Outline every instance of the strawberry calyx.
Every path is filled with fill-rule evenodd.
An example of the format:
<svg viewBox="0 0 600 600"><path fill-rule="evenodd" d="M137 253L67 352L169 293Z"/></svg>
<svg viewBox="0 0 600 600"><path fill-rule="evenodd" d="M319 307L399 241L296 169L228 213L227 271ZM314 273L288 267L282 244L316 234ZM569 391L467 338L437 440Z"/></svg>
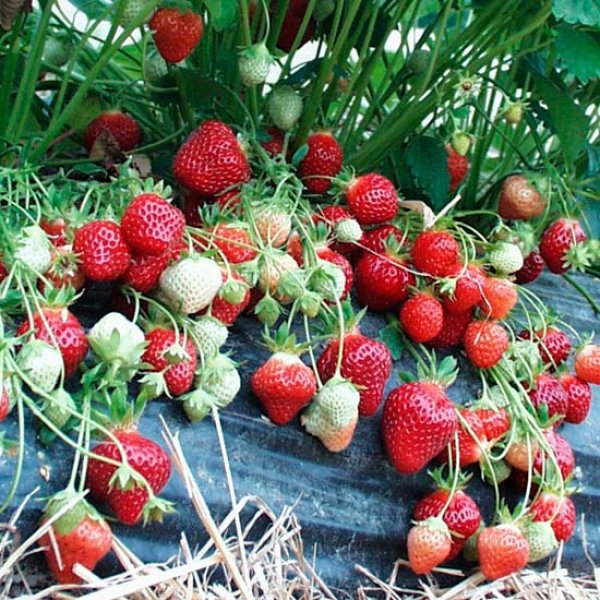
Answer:
<svg viewBox="0 0 600 600"><path fill-rule="evenodd" d="M309 343L298 344L296 335L291 333L287 323L283 323L272 337L266 333L263 335L263 339L269 350L275 354L280 353L295 356L299 356L308 349Z"/></svg>
<svg viewBox="0 0 600 600"><path fill-rule="evenodd" d="M452 356L445 356L440 363L436 364L435 354L430 357L430 365L420 362L417 367L418 378L422 381L427 381L440 387L440 389L444 389L452 385L458 376L458 364L456 358Z"/></svg>
<svg viewBox="0 0 600 600"><path fill-rule="evenodd" d="M350 300L347 299L341 302L341 316L343 317L344 329L347 336L350 333L358 333L359 324L367 311L366 307L357 312L355 312ZM321 332L322 334L336 337L339 336L340 327L337 314L329 313L323 313L319 315L322 325Z"/></svg>
<svg viewBox="0 0 600 600"><path fill-rule="evenodd" d="M55 531L61 535L67 535L77 527L85 517L90 516L100 517L95 510L85 499L81 498L77 499L80 495L72 489L68 488L53 495L48 501L44 510L44 519L49 519L64 509L68 505L72 505L59 518L55 520L52 526Z"/></svg>
<svg viewBox="0 0 600 600"><path fill-rule="evenodd" d="M438 531L442 533L450 539L451 539L451 534L447 524L444 521L442 517L438 516L432 516L422 521L414 521L412 522L415 527L421 526L426 527L432 531Z"/></svg>
<svg viewBox="0 0 600 600"><path fill-rule="evenodd" d="M453 496L457 492L464 489L467 485L473 474L460 471L457 476L449 470L448 474L444 476L444 472L447 467L444 465L428 471L429 474L437 489L447 492L452 492Z"/></svg>

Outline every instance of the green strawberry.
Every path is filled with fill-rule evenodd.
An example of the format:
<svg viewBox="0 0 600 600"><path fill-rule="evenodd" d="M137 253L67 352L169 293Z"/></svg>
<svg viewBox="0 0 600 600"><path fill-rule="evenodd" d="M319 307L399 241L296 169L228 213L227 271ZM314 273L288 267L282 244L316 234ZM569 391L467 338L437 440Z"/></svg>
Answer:
<svg viewBox="0 0 600 600"><path fill-rule="evenodd" d="M299 298L299 306L300 312L310 318L315 318L318 314L321 308L323 300L320 295L315 292L307 291Z"/></svg>
<svg viewBox="0 0 600 600"><path fill-rule="evenodd" d="M69 420L76 408L75 404L72 397L67 391L62 388L58 388L50 393L51 398L46 399L42 407L42 411L45 417L59 429L63 428Z"/></svg>
<svg viewBox="0 0 600 600"><path fill-rule="evenodd" d="M529 562L532 563L548 558L558 548L558 542L556 538L550 521L537 521L535 522L527 520L519 523L519 528L527 540L529 547Z"/></svg>
<svg viewBox="0 0 600 600"><path fill-rule="evenodd" d="M301 97L294 89L289 86L280 86L273 90L269 99L267 106L270 118L275 126L282 131L289 131L296 125L302 113L303 103Z"/></svg>
<svg viewBox="0 0 600 600"><path fill-rule="evenodd" d="M328 18L335 10L335 0L321 0L316 3L312 16L316 22L321 22Z"/></svg>
<svg viewBox="0 0 600 600"><path fill-rule="evenodd" d="M452 147L458 154L462 156L466 156L471 145L471 137L466 133L462 131L458 131L453 134L451 139L451 143Z"/></svg>
<svg viewBox="0 0 600 600"><path fill-rule="evenodd" d="M266 81L273 59L264 42L261 42L241 51L238 61L238 68L242 82L248 87L261 84Z"/></svg>
<svg viewBox="0 0 600 600"><path fill-rule="evenodd" d="M520 101L516 101L508 104L504 110L503 114L506 121L511 124L517 124L521 122L523 117L524 109L524 103Z"/></svg>
<svg viewBox="0 0 600 600"><path fill-rule="evenodd" d="M121 17L120 25L125 28L125 27L129 26L143 9L146 4L145 0L127 0L124 10Z"/></svg>
<svg viewBox="0 0 600 600"><path fill-rule="evenodd" d="M499 273L504 274L513 274L520 270L523 266L523 255L518 245L510 242L500 241L488 252L488 259L493 268Z"/></svg>
<svg viewBox="0 0 600 600"><path fill-rule="evenodd" d="M479 535L485 528L485 523L482 521L478 530L471 537L467 539L463 547L462 554L464 559L469 562L478 562L479 558L478 554L477 545Z"/></svg>
<svg viewBox="0 0 600 600"><path fill-rule="evenodd" d="M14 258L15 262L20 263L37 273L42 274L48 270L52 262L51 249L51 244L47 235L40 227L34 225L23 228L21 232L16 239Z"/></svg>
<svg viewBox="0 0 600 600"><path fill-rule="evenodd" d="M168 66L166 62L158 52L151 52L144 58L143 67L143 71L147 82L153 85L168 74Z"/></svg>
<svg viewBox="0 0 600 600"><path fill-rule="evenodd" d="M209 394L216 398L218 408L224 408L230 404L236 397L241 387L241 380L235 364L230 358L223 354L219 354L207 362L204 368L196 379L196 386L202 389Z"/></svg>
<svg viewBox="0 0 600 600"><path fill-rule="evenodd" d="M417 49L412 52L408 58L406 64L407 68L414 74L420 74L425 72L429 66L431 59L431 54L429 51L422 49Z"/></svg>
<svg viewBox="0 0 600 600"><path fill-rule="evenodd" d="M494 480L499 484L507 480L512 471L512 467L503 460L495 460L490 462L483 460L481 462L481 471L484 478L491 486ZM491 476L493 471L493 477Z"/></svg>
<svg viewBox="0 0 600 600"><path fill-rule="evenodd" d="M206 361L214 357L218 354L220 349L225 343L228 337L228 328L212 316L206 315L195 319L193 329L193 339L204 361Z"/></svg>
<svg viewBox="0 0 600 600"><path fill-rule="evenodd" d="M360 225L356 219L343 219L334 224L334 230L336 238L339 242L346 243L358 242L363 237L363 232Z"/></svg>
<svg viewBox="0 0 600 600"><path fill-rule="evenodd" d="M27 376L33 387L37 387L46 392L52 391L56 386L61 374L63 367L62 355L58 349L43 341L38 339L34 339L23 346L17 357L17 361L20 368Z"/></svg>
<svg viewBox="0 0 600 600"><path fill-rule="evenodd" d="M183 398L183 409L190 422L196 422L204 419L207 415L211 413L212 406L218 406L220 401L213 395L201 388L198 388Z"/></svg>
<svg viewBox="0 0 600 600"><path fill-rule="evenodd" d="M328 301L333 302L340 299L344 293L346 284L346 277L343 271L338 266L324 260L319 260L319 265L311 276L310 281L311 288L323 298Z"/></svg>
<svg viewBox="0 0 600 600"><path fill-rule="evenodd" d="M71 56L73 48L73 43L67 37L57 37L51 36L46 39L44 49L43 60L50 66L57 68L60 68L67 64Z"/></svg>

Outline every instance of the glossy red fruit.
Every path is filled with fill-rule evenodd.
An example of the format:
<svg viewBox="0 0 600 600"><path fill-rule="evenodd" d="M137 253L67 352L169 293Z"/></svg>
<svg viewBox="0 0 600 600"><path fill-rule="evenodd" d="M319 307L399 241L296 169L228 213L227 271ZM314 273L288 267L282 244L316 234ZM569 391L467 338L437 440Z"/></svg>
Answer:
<svg viewBox="0 0 600 600"><path fill-rule="evenodd" d="M450 143L446 146L447 156L447 165L450 181L450 190L453 194L467 175L469 168L469 161L467 157L456 152Z"/></svg>
<svg viewBox="0 0 600 600"><path fill-rule="evenodd" d="M442 330L444 318L444 314L442 303L436 298L429 293L421 292L416 294L402 304L399 316L402 327L406 334L415 342L420 343L429 341L436 337Z"/></svg>
<svg viewBox="0 0 600 600"><path fill-rule="evenodd" d="M2 255L0 253L0 284L8 275L8 271L1 259Z"/></svg>
<svg viewBox="0 0 600 600"><path fill-rule="evenodd" d="M8 392L5 386L0 387L0 422L4 421L8 415L10 411L10 397Z"/></svg>
<svg viewBox="0 0 600 600"><path fill-rule="evenodd" d="M439 334L429 341L428 345L435 348L451 348L459 346L463 338L468 326L473 320L472 312L453 314L444 311L442 328Z"/></svg>
<svg viewBox="0 0 600 600"><path fill-rule="evenodd" d="M587 417L591 408L592 398L592 391L590 385L573 374L566 373L560 376L559 380L566 392L568 400L568 404L565 421L569 423L576 424L582 423Z"/></svg>
<svg viewBox="0 0 600 600"><path fill-rule="evenodd" d="M388 457L396 469L403 474L416 473L424 467L450 443L456 431L458 423L454 406L440 386L430 382L416 382L402 385L391 392L386 401L381 422L383 438Z"/></svg>
<svg viewBox="0 0 600 600"><path fill-rule="evenodd" d="M211 315L226 325L232 325L248 306L251 298L251 293L244 279L236 273L232 272L232 279L244 285L244 292L240 303L233 303L218 295L213 300L211 307ZM222 274L223 282L227 282L227 275L224 271Z"/></svg>
<svg viewBox="0 0 600 600"><path fill-rule="evenodd" d="M483 423L477 413L469 410L459 410L462 419L459 419L458 430L459 460L457 460L456 445L455 440L452 440L447 448L440 454L439 459L444 463L448 463L451 457L452 464L455 465L459 462L461 468L480 462L483 452L487 446L487 439ZM462 423L466 421L466 426Z"/></svg>
<svg viewBox="0 0 600 600"><path fill-rule="evenodd" d="M110 133L123 152L127 152L132 150L140 143L141 137L141 132L137 121L132 117L117 110L103 113L90 123L85 130L83 141L86 148L89 152L100 135L106 131Z"/></svg>
<svg viewBox="0 0 600 600"><path fill-rule="evenodd" d="M503 438L508 432L510 428L510 416L506 409L499 407L496 409L490 408L476 407L471 409L478 416L481 421L483 426L483 430L488 441L493 442Z"/></svg>
<svg viewBox="0 0 600 600"><path fill-rule="evenodd" d="M342 167L343 161L343 150L333 135L328 132L317 132L310 135L307 140L308 152L299 164L298 173L309 193L318 194L323 194L331 187L332 179L338 175Z"/></svg>
<svg viewBox="0 0 600 600"><path fill-rule="evenodd" d="M326 261L338 267L343 273L345 277L345 285L344 290L339 299L342 300L346 298L353 286L354 276L351 264L343 255L327 247L320 247L316 249L316 253L319 259Z"/></svg>
<svg viewBox="0 0 600 600"><path fill-rule="evenodd" d="M171 63L177 63L187 58L199 43L204 33L204 24L201 16L190 10L182 11L175 8L160 8L154 14L149 22L149 26L153 33L155 43L158 51L165 61Z"/></svg>
<svg viewBox="0 0 600 600"><path fill-rule="evenodd" d="M458 243L451 233L446 231L428 230L419 234L415 240L411 253L413 263L419 272L435 277L447 277L456 273L459 265L460 257L460 249Z"/></svg>
<svg viewBox="0 0 600 600"><path fill-rule="evenodd" d="M543 491L531 505L530 510L533 520L537 522L550 522L557 541L562 541L567 542L572 536L575 531L576 525L576 510L572 500L568 495L563 497L550 491Z"/></svg>
<svg viewBox="0 0 600 600"><path fill-rule="evenodd" d="M389 179L377 173L370 173L354 178L348 183L345 193L347 203L350 212L361 225L374 225L383 223L392 219L396 216L399 206L399 198L395 187Z"/></svg>
<svg viewBox="0 0 600 600"><path fill-rule="evenodd" d="M503 182L498 205L498 213L503 219L512 220L527 220L538 217L543 213L546 205L546 201L530 180L526 177L519 174L508 176Z"/></svg>
<svg viewBox="0 0 600 600"><path fill-rule="evenodd" d="M304 18L308 5L308 0L290 0L287 6L287 8L278 39L277 38L276 47L286 53L290 51L293 45ZM305 32L298 46L301 47L311 39L315 30L315 20L311 18L308 22ZM273 19L277 10L277 2L270 9L271 20Z"/></svg>
<svg viewBox="0 0 600 600"><path fill-rule="evenodd" d="M558 379L549 373L543 373L535 377L534 382L534 387L528 391L529 398L534 407L538 410L541 405L546 405L549 417L560 417L556 424L559 425L563 421L568 409L568 400L567 393Z"/></svg>
<svg viewBox="0 0 600 600"><path fill-rule="evenodd" d="M600 346L592 344L586 344L577 354L575 360L575 370L578 377L584 381L591 384L600 385Z"/></svg>
<svg viewBox="0 0 600 600"><path fill-rule="evenodd" d="M85 275L82 267L73 252L71 244L64 246L56 246L51 249L51 253L52 261L49 269L44 275L45 279L56 289L70 286L76 291L80 291L85 286ZM38 284L40 291L45 292L46 288L46 281L39 279Z"/></svg>
<svg viewBox="0 0 600 600"><path fill-rule="evenodd" d="M558 366L565 362L569 356L572 345L566 333L553 327L548 327L545 331L542 329L535 332L534 339L538 346L543 363ZM529 340L532 336L528 330L524 330L519 335L520 338Z"/></svg>
<svg viewBox="0 0 600 600"><path fill-rule="evenodd" d="M575 467L575 456L570 444L566 439L551 428L544 431L544 436L553 453L560 470L562 476L564 480L571 476ZM547 469L554 465L554 461L550 462L548 456L541 450L539 450L534 461L534 473L541 476L544 471L544 462Z"/></svg>
<svg viewBox="0 0 600 600"><path fill-rule="evenodd" d="M224 259L231 264L240 264L254 259L257 255L257 251L248 232L245 228L234 223L219 224L206 232L205 239L209 244L209 247L216 246L220 251Z"/></svg>
<svg viewBox="0 0 600 600"><path fill-rule="evenodd" d="M518 294L516 286L508 279L486 276L484 284L482 298L478 305L484 313L492 319L504 319L516 305L518 300Z"/></svg>
<svg viewBox="0 0 600 600"><path fill-rule="evenodd" d="M269 138L261 142L261 145L270 156L275 157L283 154L285 137L283 132L272 126L266 127L266 133Z"/></svg>
<svg viewBox="0 0 600 600"><path fill-rule="evenodd" d="M67 223L63 217L56 217L51 219L41 219L39 225L41 229L45 232L54 246L63 246L68 244L67 233Z"/></svg>
<svg viewBox="0 0 600 600"><path fill-rule="evenodd" d="M580 223L574 219L561 218L551 224L544 232L540 240L539 251L550 271L556 274L564 273L570 269L571 262L568 257L569 252L580 243L587 240L587 236L581 227Z"/></svg>
<svg viewBox="0 0 600 600"><path fill-rule="evenodd" d="M131 261L127 270L122 277L123 283L142 293L146 293L156 288L162 273L166 268L171 258L171 252L166 252L159 256L148 256L132 255Z"/></svg>
<svg viewBox="0 0 600 600"><path fill-rule="evenodd" d="M443 522L434 520L423 522L417 522L410 530L407 539L407 548L409 560L409 564L413 572L418 575L429 574L433 569L446 560L451 550L451 538L447 528Z"/></svg>
<svg viewBox="0 0 600 600"><path fill-rule="evenodd" d="M390 239L401 245L406 242L404 234L399 228L392 224L384 224L369 230L365 233L361 241L362 246L375 253L381 254L385 253L386 246Z"/></svg>
<svg viewBox="0 0 600 600"><path fill-rule="evenodd" d="M359 414L363 416L373 416L378 410L383 398L384 390L392 370L392 360L389 350L383 343L363 335L357 331L347 333L344 339L344 343L341 367L341 375L352 383L358 388L360 395ZM335 373L339 349L339 339L333 339L325 348L317 362L318 371L323 383L330 380Z"/></svg>
<svg viewBox="0 0 600 600"><path fill-rule="evenodd" d="M546 264L540 253L536 251L532 251L528 255L524 257L523 267L515 273L515 281L519 284L526 284L535 281L542 273Z"/></svg>
<svg viewBox="0 0 600 600"><path fill-rule="evenodd" d="M487 369L492 367L500 361L509 344L509 339L505 329L497 321L474 321L467 326L464 336L463 341L467 357L475 366L481 369Z"/></svg>
<svg viewBox="0 0 600 600"><path fill-rule="evenodd" d="M529 547L526 539L515 525L500 525L495 527L488 527L479 534L477 546L481 571L486 579L493 580L515 573L525 567L529 559Z"/></svg>
<svg viewBox="0 0 600 600"><path fill-rule="evenodd" d="M444 296L443 301L444 307L447 312L453 314L460 314L472 310L481 300L486 278L481 269L474 265L469 265L466 270L462 271L456 278L456 284L452 295Z"/></svg>
<svg viewBox="0 0 600 600"><path fill-rule="evenodd" d="M249 180L251 173L245 153L233 132L226 124L215 120L207 120L191 134L178 151L173 161L173 173L177 181L184 187L196 193L206 196L216 196L235 186L239 185Z"/></svg>

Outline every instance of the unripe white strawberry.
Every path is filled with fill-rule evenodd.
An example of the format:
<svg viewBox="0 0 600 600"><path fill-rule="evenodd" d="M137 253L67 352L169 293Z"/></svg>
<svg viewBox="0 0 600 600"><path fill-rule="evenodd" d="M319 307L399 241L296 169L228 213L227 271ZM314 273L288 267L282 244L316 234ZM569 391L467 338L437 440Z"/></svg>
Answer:
<svg viewBox="0 0 600 600"><path fill-rule="evenodd" d="M281 86L274 89L272 92L267 105L269 115L274 125L279 129L283 131L289 131L296 125L302 113L303 103L301 97L294 89L289 86Z"/></svg>
<svg viewBox="0 0 600 600"><path fill-rule="evenodd" d="M278 292L278 286L281 276L284 272L297 271L299 267L295 260L289 254L281 252L274 252L265 256L263 261L261 261L261 265L259 273L259 287L264 293L268 292L282 303L289 302L291 298L283 296Z"/></svg>
<svg viewBox="0 0 600 600"><path fill-rule="evenodd" d="M126 369L136 366L140 361L146 345L144 333L139 327L120 313L112 312L101 318L90 330L87 337L92 349L101 360L108 364L118 363Z"/></svg>
<svg viewBox="0 0 600 600"><path fill-rule="evenodd" d="M341 298L344 293L346 284L346 277L344 273L338 266L327 261L319 260L319 266L311 277L310 281L312 290L318 293L322 298L331 302Z"/></svg>
<svg viewBox="0 0 600 600"><path fill-rule="evenodd" d="M512 274L520 270L523 266L523 256L518 244L502 241L496 244L493 249L489 252L488 257L490 263L496 272L504 274Z"/></svg>
<svg viewBox="0 0 600 600"><path fill-rule="evenodd" d="M217 398L200 387L192 392L183 399L183 409L190 422L196 422L205 418L211 411L213 406L217 406L218 402Z"/></svg>
<svg viewBox="0 0 600 600"><path fill-rule="evenodd" d="M172 308L184 314L194 314L209 306L221 287L222 283L221 271L217 263L210 259L197 255L181 259L165 269L160 277L159 286L165 299Z"/></svg>
<svg viewBox="0 0 600 600"><path fill-rule="evenodd" d="M215 397L219 408L224 408L230 404L236 397L241 387L241 380L235 364L230 358L223 354L219 354L209 361L196 380L196 385Z"/></svg>
<svg viewBox="0 0 600 600"><path fill-rule="evenodd" d="M356 219L342 219L335 224L334 231L336 238L339 242L348 243L358 242L363 237L363 232L360 225Z"/></svg>
<svg viewBox="0 0 600 600"><path fill-rule="evenodd" d="M64 388L58 388L50 393L51 398L45 399L42 409L44 416L60 430L66 425L70 418L76 410L76 406L72 397Z"/></svg>
<svg viewBox="0 0 600 600"><path fill-rule="evenodd" d="M43 274L48 270L52 262L51 249L51 244L47 234L39 227L34 225L24 228L16 240L16 248L14 254L15 262L20 263L26 266L37 273Z"/></svg>
<svg viewBox="0 0 600 600"><path fill-rule="evenodd" d="M194 335L193 339L196 344L199 351L205 361L215 357L228 338L228 331L226 326L221 323L217 318L207 315L195 319L193 331Z"/></svg>
<svg viewBox="0 0 600 600"><path fill-rule="evenodd" d="M127 0L124 10L122 14L120 23L122 27L126 27L132 23L133 21L143 9L146 3L145 0Z"/></svg>
<svg viewBox="0 0 600 600"><path fill-rule="evenodd" d="M255 209L253 216L256 228L262 240L271 247L277 248L283 245L288 239L290 235L292 224L290 215L284 208L267 205Z"/></svg>
<svg viewBox="0 0 600 600"><path fill-rule="evenodd" d="M254 45L242 51L239 56L238 65L241 81L247 86L254 86L265 82L267 78L270 68L273 62L273 58L263 42Z"/></svg>
<svg viewBox="0 0 600 600"><path fill-rule="evenodd" d="M18 366L24 373L34 388L36 387L46 392L51 392L56 386L60 377L63 367L62 355L58 349L41 340L35 339L23 346L17 357Z"/></svg>

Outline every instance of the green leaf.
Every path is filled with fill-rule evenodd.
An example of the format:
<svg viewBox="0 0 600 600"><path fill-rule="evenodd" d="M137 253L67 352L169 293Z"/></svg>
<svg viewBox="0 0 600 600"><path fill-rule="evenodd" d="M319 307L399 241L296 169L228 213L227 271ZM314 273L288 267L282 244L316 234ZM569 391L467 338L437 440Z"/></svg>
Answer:
<svg viewBox="0 0 600 600"><path fill-rule="evenodd" d="M567 70L585 84L590 80L600 77L600 43L590 34L567 25L561 25L556 28L556 49Z"/></svg>
<svg viewBox="0 0 600 600"><path fill-rule="evenodd" d="M238 4L236 0L203 0L211 16L211 23L216 30L221 31L233 25L236 20L238 13Z"/></svg>
<svg viewBox="0 0 600 600"><path fill-rule="evenodd" d="M565 91L544 77L536 76L535 82L538 93L548 107L549 125L558 137L561 143L561 148L566 159L571 162L575 160L580 152L584 149L589 128L589 119L582 110Z"/></svg>
<svg viewBox="0 0 600 600"><path fill-rule="evenodd" d="M442 142L432 137L426 136L415 136L409 143L406 154L406 161L413 176L417 180L419 185L428 195L434 210L438 211L445 206L449 198L449 176L447 168L447 156L445 148Z"/></svg>
<svg viewBox="0 0 600 600"><path fill-rule="evenodd" d="M600 0L553 0L552 5L553 14L558 18L572 24L579 23L585 25L600 26Z"/></svg>
<svg viewBox="0 0 600 600"><path fill-rule="evenodd" d="M379 340L387 346L390 351L391 355L394 360L399 360L402 354L404 346L401 336L400 336L396 326L390 324L381 330L379 334Z"/></svg>
<svg viewBox="0 0 600 600"><path fill-rule="evenodd" d="M88 17L93 20L99 19L107 16L103 14L110 5L110 3L100 0L69 0L70 4L71 4L83 12Z"/></svg>

